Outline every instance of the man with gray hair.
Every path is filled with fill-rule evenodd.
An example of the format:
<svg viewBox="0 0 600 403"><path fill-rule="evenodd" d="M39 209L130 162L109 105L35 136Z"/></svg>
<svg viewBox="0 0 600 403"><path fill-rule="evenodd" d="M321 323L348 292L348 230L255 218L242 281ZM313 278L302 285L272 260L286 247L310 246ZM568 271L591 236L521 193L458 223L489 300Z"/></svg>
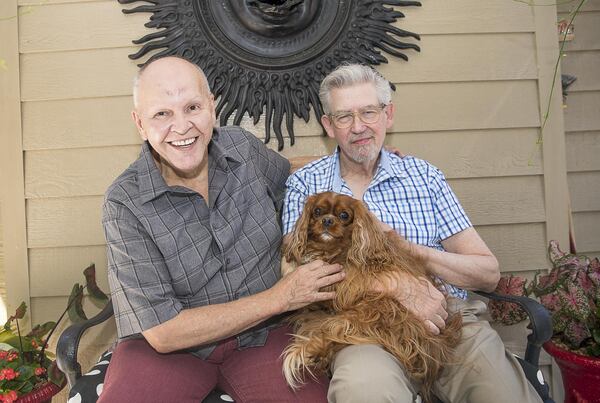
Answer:
<svg viewBox="0 0 600 403"><path fill-rule="evenodd" d="M107 190L103 208L103 223L108 251L108 274L119 340L108 369L100 400L107 402L200 402L217 386L232 396L236 402L325 402L328 380L324 377L311 381L298 391L291 390L284 381L280 354L289 342L290 328L279 323L280 315L315 301L331 299L335 294L319 290L344 278L341 267L316 261L302 266L292 274L280 280L280 247L282 235L278 218L290 165L285 158L270 150L253 135L237 127L216 128L215 104L204 74L197 66L176 56L154 60L141 70L135 81L133 119L143 141L141 155Z"/></svg>
<svg viewBox="0 0 600 403"><path fill-rule="evenodd" d="M306 198L312 194L329 191L345 194L363 201L386 231L393 231L411 243L412 249L425 263L429 273L439 279L442 292L427 281L399 273L385 284L376 284L374 291L389 293L421 320L435 335L444 328L448 312L461 312L463 319L462 339L455 353L459 363L447 365L434 385L433 393L445 402L541 402L533 386L529 384L516 359L506 351L500 337L479 315L486 310L483 301L468 301L465 289L490 291L495 288L500 276L497 260L473 227L441 172L428 162L409 156L400 157L382 149L386 133L393 125L394 109L389 82L369 66L343 65L328 75L320 86L320 98L325 113L321 120L328 136L336 140L338 146L335 152L298 170L288 179L283 215L283 234L289 234L301 214ZM377 345L353 345L340 350L334 360L328 398L332 403L375 402L414 402L417 398L420 386L407 377L396 358ZM446 306L445 294L451 294L450 306Z"/></svg>

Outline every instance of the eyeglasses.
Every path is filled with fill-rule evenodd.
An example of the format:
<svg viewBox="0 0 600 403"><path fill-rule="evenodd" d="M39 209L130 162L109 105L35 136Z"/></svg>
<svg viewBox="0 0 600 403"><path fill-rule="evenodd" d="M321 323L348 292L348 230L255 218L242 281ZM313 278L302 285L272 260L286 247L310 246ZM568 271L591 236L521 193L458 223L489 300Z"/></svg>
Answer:
<svg viewBox="0 0 600 403"><path fill-rule="evenodd" d="M350 127L354 122L354 120L357 116L364 124L372 124L378 121L382 111L387 105L381 104L378 106L368 106L361 108L354 112L348 111L343 111L328 115L335 127L339 129L345 129Z"/></svg>

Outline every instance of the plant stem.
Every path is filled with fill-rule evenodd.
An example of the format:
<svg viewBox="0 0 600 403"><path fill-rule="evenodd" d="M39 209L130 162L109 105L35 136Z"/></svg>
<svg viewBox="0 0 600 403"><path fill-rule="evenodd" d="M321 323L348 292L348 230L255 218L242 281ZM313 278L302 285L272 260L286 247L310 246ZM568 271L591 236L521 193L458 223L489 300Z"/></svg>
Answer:
<svg viewBox="0 0 600 403"><path fill-rule="evenodd" d="M20 330L19 323L18 319L15 319L15 320L20 347L20 359L22 364L24 364L24 351L23 347L21 334Z"/></svg>
<svg viewBox="0 0 600 403"><path fill-rule="evenodd" d="M543 143L543 137L545 126L549 117L550 111L558 69L561 61L568 31L568 27L570 27L582 6L587 0L580 0L578 5L574 11L570 13L571 17L566 30L562 38L561 44L555 66L553 74L551 89L542 123L536 143L538 149ZM570 0L563 2L559 2L551 4L546 4L540 5L533 3L533 0L529 1L521 0L513 0L513 1L527 4L531 6L553 6L567 4L576 0ZM534 149L528 161L528 165L532 164L531 160L534 158L535 151Z"/></svg>
<svg viewBox="0 0 600 403"><path fill-rule="evenodd" d="M44 342L40 351L39 358L40 366L43 366L43 361L45 356L44 354L50 338L69 309L79 295L83 293L83 291L87 288L87 284L82 287L80 291L75 295L67 305L67 306L61 315L58 319L46 338Z"/></svg>
<svg viewBox="0 0 600 403"><path fill-rule="evenodd" d="M567 25L567 28L562 39L558 57L555 65L553 77L550 94L546 110L540 132L539 139L540 143L543 139L543 131L547 122L549 116L551 104L552 99L559 65L563 54L563 50L566 42L566 38L568 33L568 27L572 24L580 9L586 0L581 0L575 10L572 14L571 18Z"/></svg>

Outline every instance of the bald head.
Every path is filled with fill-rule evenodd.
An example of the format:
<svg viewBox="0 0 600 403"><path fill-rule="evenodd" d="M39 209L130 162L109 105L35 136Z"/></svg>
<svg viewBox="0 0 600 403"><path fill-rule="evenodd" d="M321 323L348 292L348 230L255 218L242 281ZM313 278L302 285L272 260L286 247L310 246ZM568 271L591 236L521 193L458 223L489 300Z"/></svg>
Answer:
<svg viewBox="0 0 600 403"><path fill-rule="evenodd" d="M137 109L140 103L140 93L146 91L149 86L159 86L163 83L176 80L182 77L197 77L201 92L208 94L210 90L206 76L199 66L177 56L169 56L154 60L141 68L134 78L133 85L133 98L134 108Z"/></svg>

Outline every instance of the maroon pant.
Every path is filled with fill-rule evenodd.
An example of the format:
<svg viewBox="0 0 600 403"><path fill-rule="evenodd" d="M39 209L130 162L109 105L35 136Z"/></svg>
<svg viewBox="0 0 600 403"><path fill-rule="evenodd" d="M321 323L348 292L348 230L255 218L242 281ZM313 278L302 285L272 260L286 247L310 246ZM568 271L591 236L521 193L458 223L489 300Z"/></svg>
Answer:
<svg viewBox="0 0 600 403"><path fill-rule="evenodd" d="M287 384L283 376L281 354L290 340L289 327L281 327L270 331L265 346L237 350L237 341L233 338L221 342L206 360L181 352L162 354L158 353L143 339L130 340L119 343L113 354L107 373L103 390L98 402L128 402L189 402L200 403L216 386L228 394L238 403L255 402L271 402L284 403L289 402L314 403L327 402L328 379L324 376L316 381L309 377L300 389L293 391Z"/></svg>

